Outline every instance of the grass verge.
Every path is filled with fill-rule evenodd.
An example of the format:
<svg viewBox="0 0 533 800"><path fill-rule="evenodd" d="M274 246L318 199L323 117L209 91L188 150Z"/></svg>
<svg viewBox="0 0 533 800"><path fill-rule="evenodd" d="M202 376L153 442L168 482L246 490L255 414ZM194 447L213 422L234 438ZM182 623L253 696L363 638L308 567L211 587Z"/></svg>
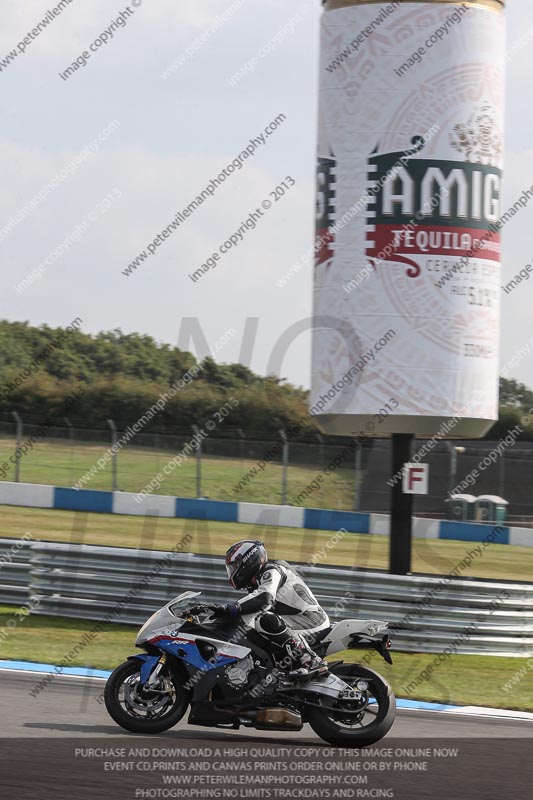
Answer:
<svg viewBox="0 0 533 800"><path fill-rule="evenodd" d="M279 463L272 462L239 487L239 482L247 477L256 464L255 460L203 455L202 461L202 493L207 497L237 501L272 503L281 503L282 468ZM90 471L107 450L109 445L74 442L74 446L63 442L43 441L36 443L21 461L21 482L71 487ZM139 492L175 457L177 451L134 447L130 445L122 449L118 457L118 485L122 491ZM317 507L347 509L353 509L354 471L343 464L339 468L326 475L313 493L313 505ZM191 456L161 482L155 493L185 497L196 497L196 460ZM321 469L317 462L317 466L290 465L288 472L287 498L290 503L297 505L296 499ZM110 491L112 487L112 466L110 460L102 469L98 469L81 488ZM15 439L0 439L0 461L9 464L9 470L5 480L14 480L14 465L9 459L16 447ZM257 458L261 459L273 444L265 442L257 444ZM339 448L329 448L328 452L333 459Z"/></svg>
<svg viewBox="0 0 533 800"><path fill-rule="evenodd" d="M451 656L412 693L405 692L405 687L435 660L435 655L393 653L394 665L389 667L379 656L373 657L370 666L389 680L398 697L463 705L475 705L520 710L533 711L533 659L461 655ZM48 616L29 616L14 628L6 629L7 623L13 618L17 607L0 605L0 630L7 630L7 637L1 639L0 658L5 659L60 664L96 623L90 621ZM134 645L136 626L110 624L101 632L76 656L68 661L68 666L80 666L98 669L112 669L136 651ZM348 661L356 661L353 652L345 652L333 658L343 657ZM513 680L515 685L506 687Z"/></svg>
<svg viewBox="0 0 533 800"><path fill-rule="evenodd" d="M387 570L389 557L389 536L286 528L195 520L99 514L8 506L0 506L0 536L19 539L25 532L40 540L135 548L169 550L189 534L192 538L187 546L192 552L220 555L236 540L248 538L262 538L268 547L270 557L303 563L315 563ZM469 553L474 553L471 563L461 570L460 576L531 582L533 574L533 548L493 544L484 548L469 542L413 539L413 572L444 575L455 569Z"/></svg>

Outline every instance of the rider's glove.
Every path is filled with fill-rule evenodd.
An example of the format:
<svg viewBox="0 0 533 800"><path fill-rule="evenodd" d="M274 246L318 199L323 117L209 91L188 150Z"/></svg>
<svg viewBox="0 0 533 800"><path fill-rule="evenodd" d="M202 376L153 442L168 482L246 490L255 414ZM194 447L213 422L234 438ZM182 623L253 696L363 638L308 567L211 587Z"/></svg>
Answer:
<svg viewBox="0 0 533 800"><path fill-rule="evenodd" d="M241 612L240 606L237 604L225 604L227 605L217 607L212 611L215 617L234 617L238 616Z"/></svg>
<svg viewBox="0 0 533 800"><path fill-rule="evenodd" d="M185 613L187 615L191 615L196 616L202 613L205 609L205 607L200 605L196 605L198 606L193 606L188 609Z"/></svg>

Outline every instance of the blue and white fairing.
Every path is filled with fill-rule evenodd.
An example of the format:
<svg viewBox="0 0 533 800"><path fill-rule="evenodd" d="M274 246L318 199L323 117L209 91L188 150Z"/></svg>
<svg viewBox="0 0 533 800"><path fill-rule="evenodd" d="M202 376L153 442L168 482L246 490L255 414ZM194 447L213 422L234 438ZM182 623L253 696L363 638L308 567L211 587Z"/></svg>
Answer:
<svg viewBox="0 0 533 800"><path fill-rule="evenodd" d="M175 598L152 615L142 627L139 632L135 643L139 648L149 644L180 659L197 668L204 670L214 669L230 664L247 657L251 652L250 648L244 647L206 635L197 635L189 633L181 633L181 628L186 624L186 620L179 616L181 605L183 601L199 596L201 592L185 592ZM204 658L196 644L197 639L204 642L208 641L218 651L213 661Z"/></svg>

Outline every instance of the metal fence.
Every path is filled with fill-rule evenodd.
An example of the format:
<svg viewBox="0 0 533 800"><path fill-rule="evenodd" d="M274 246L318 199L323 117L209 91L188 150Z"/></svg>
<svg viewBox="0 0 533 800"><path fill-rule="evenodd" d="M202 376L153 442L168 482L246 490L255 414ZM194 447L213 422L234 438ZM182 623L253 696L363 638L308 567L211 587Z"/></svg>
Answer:
<svg viewBox="0 0 533 800"><path fill-rule="evenodd" d="M116 437L119 443L124 430L86 429L67 421L43 428L43 422L19 420L18 429L15 420L0 419L0 479L92 489L140 492L153 482L152 493L170 495L387 513L390 502L390 439L369 439L356 449L353 440L316 435L310 438L286 439L282 430L275 436L223 426L202 440L200 447L191 447L195 430L181 429L173 433L138 433L112 455L109 449ZM475 495L499 495L509 502L509 518L515 522L529 522L533 517L533 442L519 442L501 449L501 454L488 467L482 463L499 443L486 440L438 442L421 460L430 466L429 495L415 498L415 513L420 516L446 516L445 500L450 490L464 482L472 482L462 490ZM167 477L163 472L175 460L180 460ZM425 440L417 440L415 450L424 446ZM26 444L26 453L15 455Z"/></svg>
<svg viewBox="0 0 533 800"><path fill-rule="evenodd" d="M326 469L331 468L331 472L313 494L313 506L346 510L360 510L359 487L363 475L361 451L345 440L317 436L289 440L282 430L274 435L228 428L208 435L195 447L195 429L179 429L172 433L140 433L121 446L122 429L87 429L71 424L48 426L43 437L41 424L20 419L18 424L14 421L0 421L0 463L7 465L3 472L0 466L0 479L102 490L117 490L139 492L153 484L150 491L156 494L306 506L311 482ZM116 439L119 445L114 455L109 451ZM22 452L26 443L28 452Z"/></svg>
<svg viewBox="0 0 533 800"><path fill-rule="evenodd" d="M441 653L447 648L462 654L533 656L533 584L503 583L474 580L452 580L436 577L404 577L369 571L355 571L349 568L312 566L308 564L296 566L333 619L352 618L389 620L394 630L394 645L399 651ZM27 543L13 554L13 540L0 540L0 558L11 548L11 558L0 571L0 602L33 602L32 613L114 622L142 624L148 616L174 596L185 590L202 590L202 601L220 603L230 598L223 558L182 552L166 552L80 545Z"/></svg>

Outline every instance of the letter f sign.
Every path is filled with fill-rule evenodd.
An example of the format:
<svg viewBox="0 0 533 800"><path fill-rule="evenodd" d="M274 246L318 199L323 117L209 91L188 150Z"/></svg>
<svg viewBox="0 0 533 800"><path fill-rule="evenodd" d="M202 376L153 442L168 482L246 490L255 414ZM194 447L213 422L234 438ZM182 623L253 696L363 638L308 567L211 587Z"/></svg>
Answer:
<svg viewBox="0 0 533 800"><path fill-rule="evenodd" d="M407 494L428 494L429 464L410 464L408 463L404 465L402 487L403 492Z"/></svg>

